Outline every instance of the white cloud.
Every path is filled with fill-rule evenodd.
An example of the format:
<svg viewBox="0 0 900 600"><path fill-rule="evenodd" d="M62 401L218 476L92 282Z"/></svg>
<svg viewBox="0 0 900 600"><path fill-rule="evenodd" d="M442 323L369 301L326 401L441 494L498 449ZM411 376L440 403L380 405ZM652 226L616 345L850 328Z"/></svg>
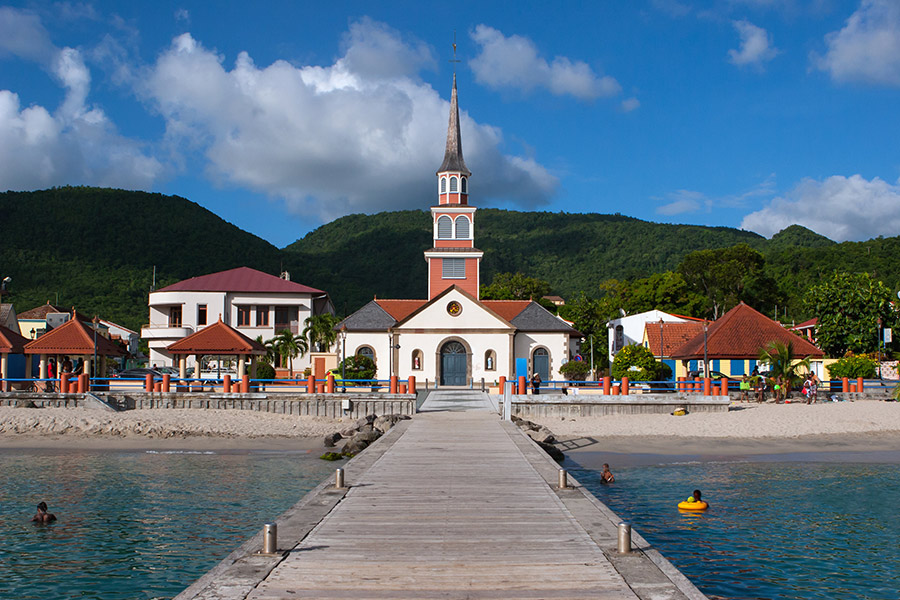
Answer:
<svg viewBox="0 0 900 600"><path fill-rule="evenodd" d="M759 183L739 193L715 197L711 197L702 192L683 189L667 194L663 199L670 201L656 208L656 213L666 215L674 215L704 210L710 213L715 207L740 208L745 207L750 201L757 201L762 197L771 197L775 191L776 177L774 172Z"/></svg>
<svg viewBox="0 0 900 600"><path fill-rule="evenodd" d="M468 63L476 75L476 80L493 88L509 87L529 91L538 88L545 88L555 95L570 95L583 100L614 96L621 92L621 85L611 76L599 76L584 61L573 61L566 57L556 57L550 62L539 55L537 47L530 39L516 35L507 37L494 28L481 24L477 26L471 34L472 40L480 46L480 53Z"/></svg>
<svg viewBox="0 0 900 600"><path fill-rule="evenodd" d="M630 112L640 107L640 101L636 98L632 97L622 101L621 107L624 112Z"/></svg>
<svg viewBox="0 0 900 600"><path fill-rule="evenodd" d="M751 65L761 67L763 63L773 59L778 53L777 49L772 46L772 41L766 30L755 25L745 20L732 22L740 37L740 46L739 50L731 49L728 53L730 62L739 66Z"/></svg>
<svg viewBox="0 0 900 600"><path fill-rule="evenodd" d="M824 56L812 55L813 65L822 70L828 72L835 81L845 82L856 81L879 84L900 85L900 3L895 0L863 0L859 8L849 17L841 30L827 34L825 40L828 49Z"/></svg>
<svg viewBox="0 0 900 600"><path fill-rule="evenodd" d="M19 95L9 90L0 90L0 188L21 190L68 184L77 184L145 188L161 175L163 167L159 161L145 153L141 143L120 136L102 110L87 104L91 80L90 73L78 49L55 47L37 17L30 13L7 8L0 8L0 48L21 58L41 64L65 88L65 97L59 108L52 112L38 104L21 109Z"/></svg>
<svg viewBox="0 0 900 600"><path fill-rule="evenodd" d="M431 87L403 74L429 63L431 54L419 45L403 44L394 32L369 20L354 24L346 40L346 52L333 65L297 67L281 60L265 67L256 66L247 53L241 53L230 70L223 66L224 59L186 34L178 37L147 72L142 91L164 118L173 148L192 143L206 155L210 178L284 198L296 212L312 212L327 220L344 214L426 206L434 191L434 172L443 155L449 104ZM474 173L471 185L474 200L490 197L531 205L544 204L555 191L558 179L532 159L502 154L502 133L494 127L479 124L462 112L461 123L466 161ZM465 107L465 89L460 91L460 104Z"/></svg>
<svg viewBox="0 0 900 600"><path fill-rule="evenodd" d="M691 12L691 6L677 0L652 0L651 5L656 9L672 17L681 17L685 16Z"/></svg>
<svg viewBox="0 0 900 600"><path fill-rule="evenodd" d="M741 227L768 237L793 224L801 225L837 241L869 239L880 235L895 236L900 229L900 182L891 184L878 178L868 180L859 175L847 176L833 176L822 181L804 180L785 196L773 199L767 207L747 215L741 223Z"/></svg>
<svg viewBox="0 0 900 600"><path fill-rule="evenodd" d="M699 211L703 205L708 204L709 200L705 195L700 192L689 190L677 190L676 192L666 195L670 202L661 206L656 209L656 213L668 216Z"/></svg>

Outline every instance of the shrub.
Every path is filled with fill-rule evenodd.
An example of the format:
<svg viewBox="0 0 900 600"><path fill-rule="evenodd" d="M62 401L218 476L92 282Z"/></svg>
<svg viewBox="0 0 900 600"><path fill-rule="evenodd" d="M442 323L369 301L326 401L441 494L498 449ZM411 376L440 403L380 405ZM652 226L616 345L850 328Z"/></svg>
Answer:
<svg viewBox="0 0 900 600"><path fill-rule="evenodd" d="M560 372L567 380L578 381L584 381L590 373L590 364L584 361L569 360L560 368Z"/></svg>
<svg viewBox="0 0 900 600"><path fill-rule="evenodd" d="M827 367L830 379L839 379L846 377L853 379L860 377L867 378L873 378L876 376L877 364L875 360L865 355L859 355L849 354L831 365Z"/></svg>
<svg viewBox="0 0 900 600"><path fill-rule="evenodd" d="M367 356L361 355L354 355L346 358L337 368L332 370L335 374L335 378L340 378L342 371L342 364L344 375L347 380L370 380L374 378L376 370L376 365L374 361Z"/></svg>
<svg viewBox="0 0 900 600"><path fill-rule="evenodd" d="M616 355L612 365L611 376L619 381L623 376L635 381L656 381L661 379L667 368L671 374L669 367L657 361L650 350L641 345L631 344L621 349Z"/></svg>
<svg viewBox="0 0 900 600"><path fill-rule="evenodd" d="M257 363L256 375L257 379L275 379L275 370L273 366L269 364L264 362Z"/></svg>

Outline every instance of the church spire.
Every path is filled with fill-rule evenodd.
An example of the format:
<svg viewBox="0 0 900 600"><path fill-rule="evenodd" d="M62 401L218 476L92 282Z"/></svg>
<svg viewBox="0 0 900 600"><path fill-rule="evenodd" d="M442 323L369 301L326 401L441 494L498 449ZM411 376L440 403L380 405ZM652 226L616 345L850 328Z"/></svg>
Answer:
<svg viewBox="0 0 900 600"><path fill-rule="evenodd" d="M463 158L461 136L459 122L459 114L457 92L456 75L454 72L453 83L448 130L447 136L445 155L437 174L450 171L456 172L466 176L471 175L466 166Z"/></svg>

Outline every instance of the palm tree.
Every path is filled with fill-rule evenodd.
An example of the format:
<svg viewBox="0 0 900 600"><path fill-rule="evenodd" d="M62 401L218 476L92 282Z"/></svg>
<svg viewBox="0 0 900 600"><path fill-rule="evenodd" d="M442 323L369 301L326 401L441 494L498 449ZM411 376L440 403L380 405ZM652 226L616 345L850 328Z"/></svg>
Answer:
<svg viewBox="0 0 900 600"><path fill-rule="evenodd" d="M289 376L293 379L293 358L304 355L309 349L308 343L305 336L301 335L295 335L286 329L277 333L275 337L268 341L267 344L271 343L276 354L282 358L282 365L286 360L289 365Z"/></svg>
<svg viewBox="0 0 900 600"><path fill-rule="evenodd" d="M326 313L308 317L304 322L305 327L302 333L303 337L308 340L309 346L314 348L318 351L327 351L334 343L337 337L337 332L334 328L340 320L332 314Z"/></svg>
<svg viewBox="0 0 900 600"><path fill-rule="evenodd" d="M274 344L275 338L264 340L262 334L256 337L256 341L265 347L267 352L264 358L261 359L261 361L269 364L274 365L277 353Z"/></svg>
<svg viewBox="0 0 900 600"><path fill-rule="evenodd" d="M759 351L759 361L769 365L771 377L776 378L780 376L787 388L787 394L793 385L800 382L801 378L797 371L801 368L809 370L810 360L808 356L802 360L795 360L794 353L794 347L792 342L785 343L778 341L773 341Z"/></svg>

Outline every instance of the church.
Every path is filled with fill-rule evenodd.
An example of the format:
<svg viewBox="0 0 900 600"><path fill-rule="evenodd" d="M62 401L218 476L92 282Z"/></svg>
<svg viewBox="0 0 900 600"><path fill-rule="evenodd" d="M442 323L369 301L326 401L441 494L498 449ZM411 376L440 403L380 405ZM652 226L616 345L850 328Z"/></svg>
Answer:
<svg viewBox="0 0 900 600"><path fill-rule="evenodd" d="M377 379L386 380L393 374L403 380L413 375L420 382L446 387L466 387L497 382L501 376L509 379L538 373L543 381L566 379L558 371L577 351L581 335L566 322L533 301L479 300L480 268L483 252L475 247L475 207L469 204L471 174L463 158L456 79L454 74L445 155L437 174L437 204L430 207L433 221L433 246L423 251L427 265L427 299L374 299L346 318L337 326L342 353L367 355L377 363Z"/></svg>

